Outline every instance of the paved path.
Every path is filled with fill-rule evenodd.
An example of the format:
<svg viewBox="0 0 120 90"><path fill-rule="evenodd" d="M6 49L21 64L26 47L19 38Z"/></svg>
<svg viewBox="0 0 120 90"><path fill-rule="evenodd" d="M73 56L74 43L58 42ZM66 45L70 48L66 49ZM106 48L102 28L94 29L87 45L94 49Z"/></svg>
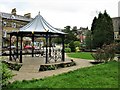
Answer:
<svg viewBox="0 0 120 90"><path fill-rule="evenodd" d="M50 76L56 75L64 73L75 70L80 68L92 66L92 63L91 65L90 60L76 59L72 59L76 62L76 66L74 66L63 68L58 69L54 70L47 71L35 72L28 72L16 71L12 71L14 75L15 73L15 75L11 81L12 82L16 80L26 80L37 79L44 78ZM66 58L68 58L67 56Z"/></svg>
<svg viewBox="0 0 120 90"><path fill-rule="evenodd" d="M32 72L30 73L38 72L41 64L44 64L44 60L45 61L43 57L32 57L34 58L30 57L24 57L23 60L23 65L20 69L19 72Z"/></svg>

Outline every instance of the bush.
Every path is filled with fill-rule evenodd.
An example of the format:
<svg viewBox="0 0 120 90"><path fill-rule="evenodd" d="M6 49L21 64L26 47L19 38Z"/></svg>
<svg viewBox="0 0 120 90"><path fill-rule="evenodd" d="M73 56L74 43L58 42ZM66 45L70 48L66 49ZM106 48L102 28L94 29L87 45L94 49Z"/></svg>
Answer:
<svg viewBox="0 0 120 90"><path fill-rule="evenodd" d="M6 61L3 61L1 62L7 65L9 69L14 70L20 71L19 70L22 66L22 64L15 63L11 63Z"/></svg>
<svg viewBox="0 0 120 90"><path fill-rule="evenodd" d="M75 45L73 41L71 43L70 41L69 48L71 48L71 52L75 52Z"/></svg>
<svg viewBox="0 0 120 90"><path fill-rule="evenodd" d="M65 44L65 48L69 48L69 44Z"/></svg>
<svg viewBox="0 0 120 90"><path fill-rule="evenodd" d="M102 49L98 48L96 53L91 55L94 57L93 58L98 62L105 62L112 61L114 59L115 55L115 48L117 47L116 44L111 44L109 45L104 45L103 44Z"/></svg>
<svg viewBox="0 0 120 90"><path fill-rule="evenodd" d="M116 46L115 50L116 48L116 53L119 54L120 54L120 43L117 43Z"/></svg>
<svg viewBox="0 0 120 90"><path fill-rule="evenodd" d="M75 48L77 53L78 52L80 51L80 48L78 47Z"/></svg>
<svg viewBox="0 0 120 90"><path fill-rule="evenodd" d="M76 52L79 52L80 50L80 41L74 41L75 49Z"/></svg>
<svg viewBox="0 0 120 90"><path fill-rule="evenodd" d="M98 48L96 53L92 54L91 54L93 58L94 58L96 62L102 62L104 55L104 51L102 49Z"/></svg>
<svg viewBox="0 0 120 90"><path fill-rule="evenodd" d="M1 69L2 75L2 80L1 79L0 81L3 81L1 82L1 86L4 87L9 83L9 78L10 80L13 76L12 72L8 69L7 65L3 64L4 63L0 63L1 64L2 64L1 67L2 65Z"/></svg>
<svg viewBox="0 0 120 90"><path fill-rule="evenodd" d="M74 41L75 48L76 47L80 47L80 41Z"/></svg>
<svg viewBox="0 0 120 90"><path fill-rule="evenodd" d="M69 48L65 48L65 53L70 53L71 51L71 49Z"/></svg>

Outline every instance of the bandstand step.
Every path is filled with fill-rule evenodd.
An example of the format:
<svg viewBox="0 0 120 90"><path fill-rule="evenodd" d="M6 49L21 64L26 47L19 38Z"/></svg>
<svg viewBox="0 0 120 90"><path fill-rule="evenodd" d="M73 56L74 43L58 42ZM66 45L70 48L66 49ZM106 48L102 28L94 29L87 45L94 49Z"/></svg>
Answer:
<svg viewBox="0 0 120 90"><path fill-rule="evenodd" d="M38 72L40 67L40 65L23 65L20 69L19 71L22 72L30 72L28 73L33 72Z"/></svg>

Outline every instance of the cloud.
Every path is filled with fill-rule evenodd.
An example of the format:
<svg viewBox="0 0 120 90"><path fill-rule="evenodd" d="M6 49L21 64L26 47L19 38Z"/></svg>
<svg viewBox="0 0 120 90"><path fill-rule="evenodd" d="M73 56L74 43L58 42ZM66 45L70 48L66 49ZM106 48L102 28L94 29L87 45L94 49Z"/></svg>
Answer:
<svg viewBox="0 0 120 90"><path fill-rule="evenodd" d="M79 27L84 26L86 27L87 26L91 27L92 19L97 15L96 11L99 12L99 11L103 12L106 9L108 13L112 17L114 17L118 15L117 12L118 12L117 7L118 9L118 1L120 0L3 0L1 1L0 2L0 11L10 13L12 9L16 7L17 11L17 14L22 15L23 15L28 12L32 14L32 17L35 17L38 13L40 11L42 16L52 25L56 27L58 27L62 28L67 25L69 25L74 26L74 25Z"/></svg>

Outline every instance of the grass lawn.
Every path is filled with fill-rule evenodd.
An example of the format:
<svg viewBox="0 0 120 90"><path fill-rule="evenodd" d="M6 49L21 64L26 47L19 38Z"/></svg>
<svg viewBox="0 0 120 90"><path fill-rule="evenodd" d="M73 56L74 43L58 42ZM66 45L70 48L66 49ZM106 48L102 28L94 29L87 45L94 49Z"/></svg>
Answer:
<svg viewBox="0 0 120 90"><path fill-rule="evenodd" d="M34 80L36 79L28 81L25 80L21 81L17 81L7 86L9 88L118 88L118 62L113 61L105 64L96 65L91 67L83 68L77 70L62 74L55 76L48 77L44 79Z"/></svg>
<svg viewBox="0 0 120 90"><path fill-rule="evenodd" d="M67 53L68 56L72 58L78 58L90 60L94 60L94 59L91 54L90 52L77 52L73 53Z"/></svg>

